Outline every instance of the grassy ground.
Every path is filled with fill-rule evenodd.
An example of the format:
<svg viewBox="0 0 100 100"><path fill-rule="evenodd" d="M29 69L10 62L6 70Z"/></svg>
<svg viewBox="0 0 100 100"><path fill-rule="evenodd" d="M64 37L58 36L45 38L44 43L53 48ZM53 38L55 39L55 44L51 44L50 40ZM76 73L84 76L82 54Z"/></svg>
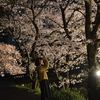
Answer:
<svg viewBox="0 0 100 100"><path fill-rule="evenodd" d="M40 90L41 89L37 88L33 91L31 88L32 84L31 86L31 83L23 83L25 84L21 83L17 82L17 83L14 81L4 80L0 80L0 100L40 100ZM59 92L58 89L56 89L52 88L51 91L52 95L52 99L50 100L86 100L83 95L84 94L82 94L77 90L76 89L72 90L72 89L70 90L69 88L67 89L68 88L64 89L62 88Z"/></svg>

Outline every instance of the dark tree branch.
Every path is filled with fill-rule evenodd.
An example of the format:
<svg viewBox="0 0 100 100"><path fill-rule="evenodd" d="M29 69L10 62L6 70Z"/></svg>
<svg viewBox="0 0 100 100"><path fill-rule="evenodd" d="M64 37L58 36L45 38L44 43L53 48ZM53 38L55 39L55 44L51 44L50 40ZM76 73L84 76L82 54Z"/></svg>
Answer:
<svg viewBox="0 0 100 100"><path fill-rule="evenodd" d="M75 11L80 12L85 18L85 15L82 11L78 10Z"/></svg>
<svg viewBox="0 0 100 100"><path fill-rule="evenodd" d="M91 39L91 33L90 35L91 31L91 22L92 24L91 19L91 0L85 0L85 15L86 13L85 18L85 29L86 39Z"/></svg>
<svg viewBox="0 0 100 100"><path fill-rule="evenodd" d="M35 21L35 14L34 9L33 0L31 0L31 8L30 8L32 12L32 16Z"/></svg>
<svg viewBox="0 0 100 100"><path fill-rule="evenodd" d="M63 5L59 5L60 7L62 19L63 25L64 30L65 30L66 35L70 40L71 38L68 33L69 33L68 28L67 30L67 25L65 15L65 11L62 6Z"/></svg>
<svg viewBox="0 0 100 100"><path fill-rule="evenodd" d="M97 31L100 25L100 4L97 4L97 12L94 23L92 34L96 34Z"/></svg>
<svg viewBox="0 0 100 100"><path fill-rule="evenodd" d="M55 30L51 32L50 35L54 34L55 33L61 33L61 31L57 30Z"/></svg>
<svg viewBox="0 0 100 100"><path fill-rule="evenodd" d="M67 7L69 6L70 0L68 0L67 3L63 9L66 10Z"/></svg>
<svg viewBox="0 0 100 100"><path fill-rule="evenodd" d="M35 16L36 17L40 15L44 8L48 2L48 0L45 0L43 3L42 7Z"/></svg>
<svg viewBox="0 0 100 100"><path fill-rule="evenodd" d="M69 23L74 15L74 14L76 10L74 10L68 19L66 23L66 28L67 28Z"/></svg>
<svg viewBox="0 0 100 100"><path fill-rule="evenodd" d="M47 18L56 24L61 28L63 28L63 26L62 26L54 20L52 18L48 17Z"/></svg>

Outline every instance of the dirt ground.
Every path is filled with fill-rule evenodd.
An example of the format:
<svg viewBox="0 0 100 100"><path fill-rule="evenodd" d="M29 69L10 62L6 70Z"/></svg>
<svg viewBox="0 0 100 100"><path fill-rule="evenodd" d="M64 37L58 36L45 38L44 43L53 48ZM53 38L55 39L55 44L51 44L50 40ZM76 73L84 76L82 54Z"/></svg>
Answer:
<svg viewBox="0 0 100 100"><path fill-rule="evenodd" d="M40 97L35 95L31 92L29 92L23 89L19 89L14 87L0 87L0 100L40 100Z"/></svg>
<svg viewBox="0 0 100 100"><path fill-rule="evenodd" d="M34 95L34 93L33 92L26 89L18 88L11 85L11 82L5 81L1 81L0 79L0 100L40 100L40 96Z"/></svg>

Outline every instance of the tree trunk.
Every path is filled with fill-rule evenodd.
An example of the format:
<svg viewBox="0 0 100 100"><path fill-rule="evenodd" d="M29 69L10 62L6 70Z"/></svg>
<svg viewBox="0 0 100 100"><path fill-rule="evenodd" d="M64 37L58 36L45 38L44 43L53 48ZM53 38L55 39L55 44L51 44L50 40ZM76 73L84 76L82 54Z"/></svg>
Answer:
<svg viewBox="0 0 100 100"><path fill-rule="evenodd" d="M96 56L95 58L97 49L97 42L96 44L97 38L97 32L99 24L100 24L99 21L100 18L97 16L100 16L99 6L97 6L97 13L95 19L94 26L92 25L91 16L92 10L91 12L92 8L92 0L84 0L85 2L85 14L86 12L85 21L85 28L86 40L90 42L87 44L87 51L88 67L89 70L88 75L87 85L88 93L88 100L99 100L100 98L99 88L97 87L98 81L98 80L95 74L96 68Z"/></svg>
<svg viewBox="0 0 100 100"><path fill-rule="evenodd" d="M36 45L36 43L39 37L39 29L34 19L32 22L34 26L36 35L35 38L34 43L32 45L32 50L30 54L31 57L33 57Z"/></svg>
<svg viewBox="0 0 100 100"><path fill-rule="evenodd" d="M87 45L87 52L88 66L89 70L87 83L88 95L88 100L97 100L96 97L96 82L95 71L96 67L95 58L97 48L96 44L90 43Z"/></svg>

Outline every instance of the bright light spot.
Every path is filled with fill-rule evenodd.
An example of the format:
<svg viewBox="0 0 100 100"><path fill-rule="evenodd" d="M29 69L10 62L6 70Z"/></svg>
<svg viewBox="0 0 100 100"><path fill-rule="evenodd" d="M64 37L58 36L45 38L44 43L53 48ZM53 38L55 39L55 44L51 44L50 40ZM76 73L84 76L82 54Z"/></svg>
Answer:
<svg viewBox="0 0 100 100"><path fill-rule="evenodd" d="M100 77L100 70L98 71L96 71L96 75Z"/></svg>
<svg viewBox="0 0 100 100"><path fill-rule="evenodd" d="M4 77L5 76L4 72L2 72L0 73L1 77Z"/></svg>
<svg viewBox="0 0 100 100"><path fill-rule="evenodd" d="M24 84L21 85L24 86Z"/></svg>

